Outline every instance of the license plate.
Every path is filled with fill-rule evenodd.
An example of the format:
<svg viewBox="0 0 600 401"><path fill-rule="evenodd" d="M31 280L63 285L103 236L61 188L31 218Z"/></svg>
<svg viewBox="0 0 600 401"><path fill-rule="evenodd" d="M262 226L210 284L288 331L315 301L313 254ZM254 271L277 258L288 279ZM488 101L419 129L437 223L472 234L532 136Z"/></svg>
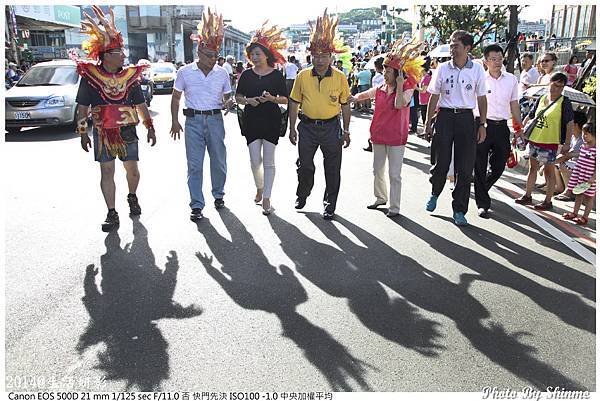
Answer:
<svg viewBox="0 0 600 401"><path fill-rule="evenodd" d="M156 88L158 89L162 89L163 87L163 85L161 84L156 84Z"/></svg>
<svg viewBox="0 0 600 401"><path fill-rule="evenodd" d="M15 119L30 119L30 112L15 112Z"/></svg>

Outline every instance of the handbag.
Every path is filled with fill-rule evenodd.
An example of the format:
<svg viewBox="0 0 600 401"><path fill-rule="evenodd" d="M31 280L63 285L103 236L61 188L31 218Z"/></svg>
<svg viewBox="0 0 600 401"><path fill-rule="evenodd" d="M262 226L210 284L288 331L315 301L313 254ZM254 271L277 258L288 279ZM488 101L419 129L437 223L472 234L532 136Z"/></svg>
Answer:
<svg viewBox="0 0 600 401"><path fill-rule="evenodd" d="M286 136L288 125L288 109L278 105L280 113L280 121L279 136L282 137ZM240 107L239 104L236 104L236 111L238 122L243 137L246 128L246 119L245 108Z"/></svg>
<svg viewBox="0 0 600 401"><path fill-rule="evenodd" d="M533 130L537 124L539 117L543 115L549 108L555 104L558 100L562 98L562 95L561 95L547 106L541 113L537 113L535 118L528 122L527 126L525 126L523 131L524 137L528 139L530 136Z"/></svg>

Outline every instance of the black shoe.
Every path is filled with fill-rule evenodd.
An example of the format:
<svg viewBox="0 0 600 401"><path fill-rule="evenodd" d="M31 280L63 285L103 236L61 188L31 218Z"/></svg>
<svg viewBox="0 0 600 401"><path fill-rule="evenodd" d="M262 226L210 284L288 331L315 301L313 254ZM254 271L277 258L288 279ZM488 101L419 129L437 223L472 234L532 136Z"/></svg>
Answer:
<svg viewBox="0 0 600 401"><path fill-rule="evenodd" d="M109 232L118 227L120 223L118 214L116 210L109 210L107 216L105 220L102 224L102 231L107 232Z"/></svg>
<svg viewBox="0 0 600 401"><path fill-rule="evenodd" d="M478 216L482 218L489 218L489 209L487 208L479 208L478 211Z"/></svg>
<svg viewBox="0 0 600 401"><path fill-rule="evenodd" d="M203 217L202 213L202 209L198 208L193 208L190 216L190 220L195 222L200 221Z"/></svg>
<svg viewBox="0 0 600 401"><path fill-rule="evenodd" d="M224 207L225 205L225 203L223 199L222 198L220 199L215 199L214 204L214 205L216 209L220 209Z"/></svg>
<svg viewBox="0 0 600 401"><path fill-rule="evenodd" d="M295 209L302 209L306 204L306 198L304 198L298 197L295 202Z"/></svg>
<svg viewBox="0 0 600 401"><path fill-rule="evenodd" d="M370 210L376 209L380 206L382 206L386 204L388 202L376 202L378 201L374 202L374 203L367 206L367 209L372 209Z"/></svg>
<svg viewBox="0 0 600 401"><path fill-rule="evenodd" d="M332 212L324 211L323 215L322 216L324 220L333 220L334 218L334 212Z"/></svg>
<svg viewBox="0 0 600 401"><path fill-rule="evenodd" d="M130 215L140 215L141 213L141 208L138 202L138 200L136 194L128 194L127 199L130 209Z"/></svg>

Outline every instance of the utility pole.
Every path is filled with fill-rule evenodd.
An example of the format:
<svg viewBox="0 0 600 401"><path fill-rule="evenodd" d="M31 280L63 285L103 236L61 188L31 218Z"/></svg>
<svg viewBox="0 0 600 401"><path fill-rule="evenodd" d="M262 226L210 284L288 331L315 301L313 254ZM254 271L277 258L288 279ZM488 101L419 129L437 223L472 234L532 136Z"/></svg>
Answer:
<svg viewBox="0 0 600 401"><path fill-rule="evenodd" d="M173 61L175 57L174 47L175 45L174 29L174 25L176 22L175 10L175 6L167 6L165 12L166 10L166 15L167 21L166 25L167 29L167 33L168 53L169 61Z"/></svg>
<svg viewBox="0 0 600 401"><path fill-rule="evenodd" d="M17 30L15 14L14 10L14 6L7 6L6 10L7 16L5 13L7 22L6 26L9 36L10 46L13 57L16 64L19 65L19 53L17 49Z"/></svg>

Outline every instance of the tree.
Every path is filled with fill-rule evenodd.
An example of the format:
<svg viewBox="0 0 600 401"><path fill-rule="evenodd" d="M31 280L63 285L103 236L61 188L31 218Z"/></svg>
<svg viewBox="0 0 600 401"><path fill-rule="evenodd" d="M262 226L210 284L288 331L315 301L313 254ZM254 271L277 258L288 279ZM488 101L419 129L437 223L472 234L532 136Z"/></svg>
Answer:
<svg viewBox="0 0 600 401"><path fill-rule="evenodd" d="M503 30L506 26L506 15L509 6L502 6L482 5L468 6L461 5L457 6L426 6L424 11L425 27L434 27L438 32L441 43L447 43L452 32L456 30L464 30L474 35L475 41L473 48L477 47L488 34L499 30Z"/></svg>
<svg viewBox="0 0 600 401"><path fill-rule="evenodd" d="M509 23L508 36L507 41L509 44L506 50L507 64L507 70L510 74L514 72L514 61L516 57L518 48L518 18L519 6L515 5L509 5Z"/></svg>

